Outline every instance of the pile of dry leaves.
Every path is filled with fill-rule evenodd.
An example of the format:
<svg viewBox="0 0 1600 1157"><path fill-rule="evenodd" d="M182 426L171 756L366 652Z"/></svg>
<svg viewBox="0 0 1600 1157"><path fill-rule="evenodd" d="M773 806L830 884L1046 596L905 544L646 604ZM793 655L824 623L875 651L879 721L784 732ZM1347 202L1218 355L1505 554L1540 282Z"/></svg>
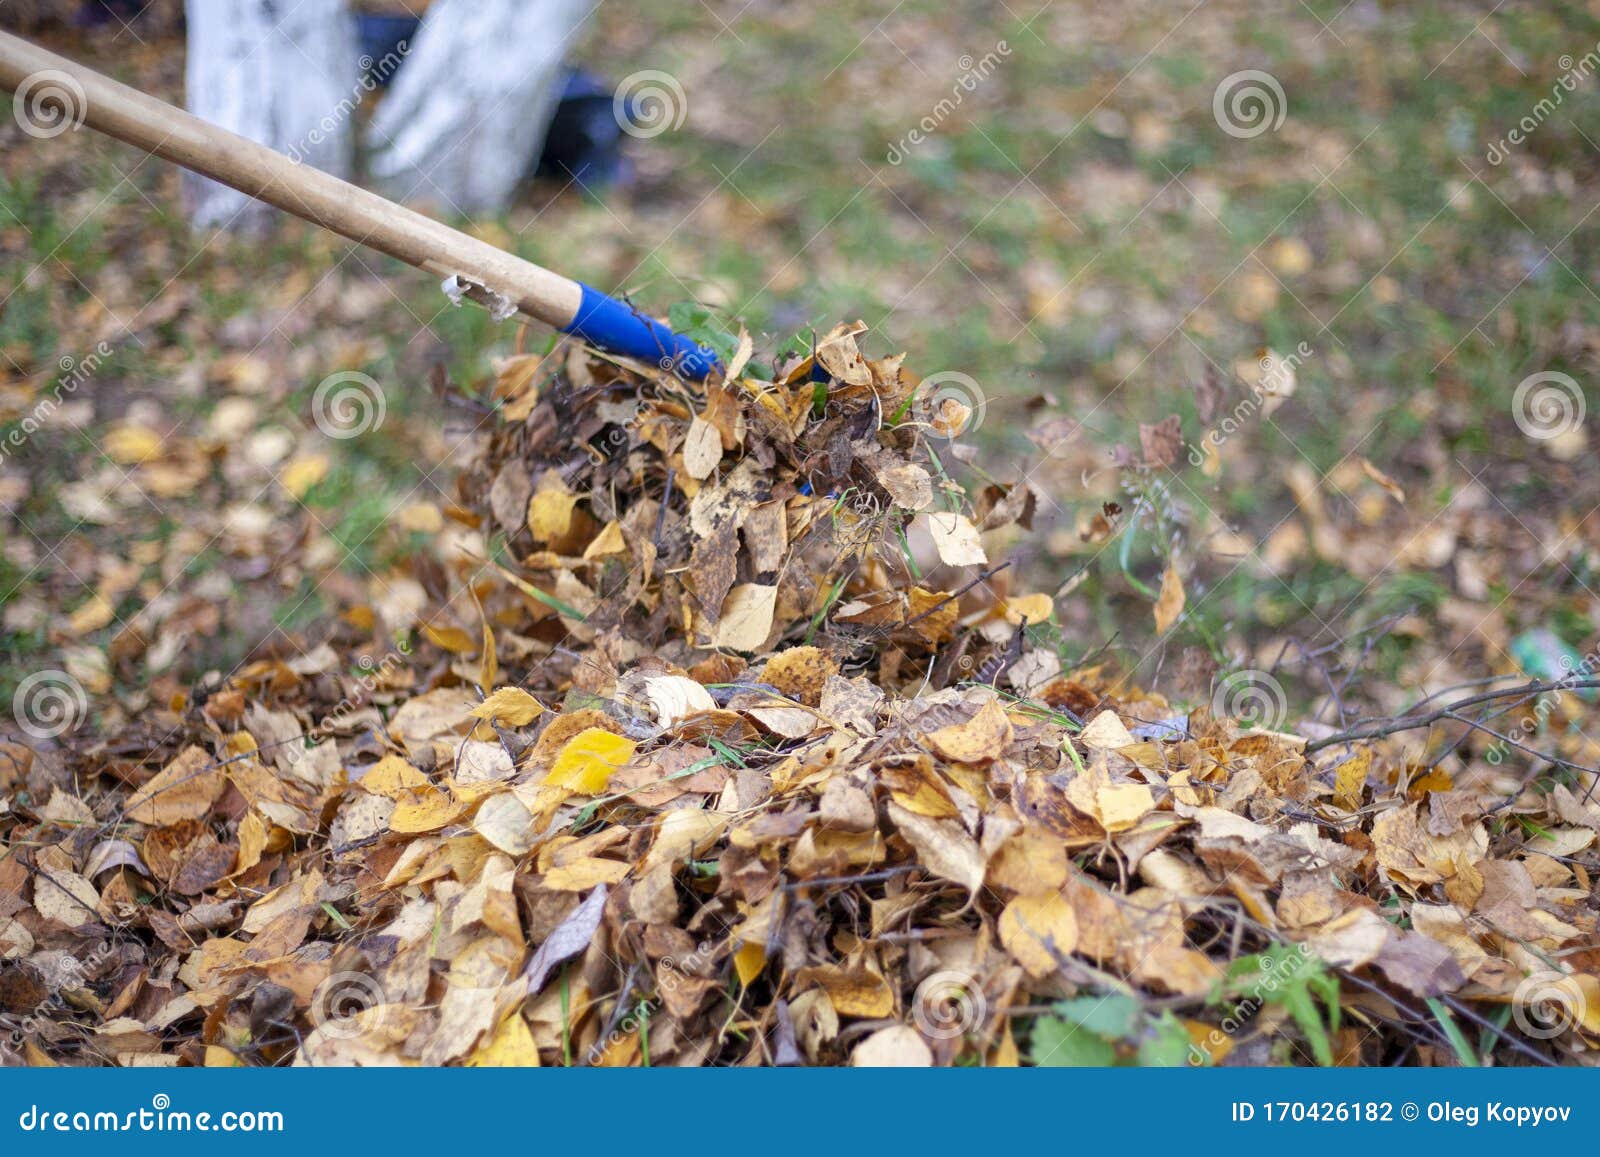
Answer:
<svg viewBox="0 0 1600 1157"><path fill-rule="evenodd" d="M925 399L899 358L869 360L842 326L804 357L754 373L747 338L709 386L573 346L509 361L495 386L502 420L469 471L437 551L387 579L317 648L255 663L98 740L0 751L0 1026L28 1064L1003 1064L1075 1061L1462 1063L1476 1046L1501 1062L1588 1061L1600 1032L1600 962L1589 855L1600 821L1582 777L1535 794L1507 766L1449 775L1410 765L1397 741L1322 745L1182 712L1095 669L1062 671L1051 596L1015 590L989 552L1006 527L1027 528L1034 495L996 482L971 495L949 479L965 417L956 401Z"/></svg>

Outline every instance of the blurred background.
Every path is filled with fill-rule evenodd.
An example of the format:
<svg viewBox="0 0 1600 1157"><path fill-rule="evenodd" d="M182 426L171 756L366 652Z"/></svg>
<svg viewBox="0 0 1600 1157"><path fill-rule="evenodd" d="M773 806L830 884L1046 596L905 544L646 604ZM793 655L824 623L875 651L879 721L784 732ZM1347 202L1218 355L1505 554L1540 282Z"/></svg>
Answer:
<svg viewBox="0 0 1600 1157"><path fill-rule="evenodd" d="M968 406L974 469L1032 481L1040 495L1032 529L1008 543L1028 588L1058 592L1056 632L1067 660L1103 663L1180 701L1330 724L1489 673L1570 671L1600 643L1600 482L1592 435L1600 374L1600 6L1592 3L1163 2L837 3L635 0L579 12L554 89L555 126L503 207L464 218L475 234L681 322L750 331L763 358L803 346L840 320L865 320L872 354L906 351L907 366ZM302 654L331 631L368 629L394 575L420 576L459 499L452 466L482 437L496 362L516 350L517 328L450 303L429 278L282 217L244 231L199 223L174 168L84 130L31 124L19 105L0 124L0 696L47 671L83 697L78 719L109 723L256 656ZM184 99L186 43L181 4L56 5L0 0L0 23L168 100ZM319 420L318 388L341 374L377 383L342 427ZM375 5L351 42L370 68L385 59L379 18L409 15ZM359 129L395 95L362 83L337 107Z"/></svg>

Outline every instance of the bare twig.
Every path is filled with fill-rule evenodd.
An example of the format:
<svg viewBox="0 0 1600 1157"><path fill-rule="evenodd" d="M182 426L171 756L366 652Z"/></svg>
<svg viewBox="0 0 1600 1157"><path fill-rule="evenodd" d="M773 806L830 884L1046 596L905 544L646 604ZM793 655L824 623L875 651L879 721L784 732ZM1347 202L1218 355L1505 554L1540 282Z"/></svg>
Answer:
<svg viewBox="0 0 1600 1157"><path fill-rule="evenodd" d="M1463 710L1478 704L1516 696L1535 697L1546 693L1579 690L1600 687L1600 677L1546 682L1535 681L1504 690L1486 692L1460 699L1428 712L1371 720L1352 729L1308 743L1305 749L1307 754L1341 743L1385 737L1403 731L1420 729L1445 720L1472 723L1459 715ZM1542 753L1540 757L1562 762Z"/></svg>

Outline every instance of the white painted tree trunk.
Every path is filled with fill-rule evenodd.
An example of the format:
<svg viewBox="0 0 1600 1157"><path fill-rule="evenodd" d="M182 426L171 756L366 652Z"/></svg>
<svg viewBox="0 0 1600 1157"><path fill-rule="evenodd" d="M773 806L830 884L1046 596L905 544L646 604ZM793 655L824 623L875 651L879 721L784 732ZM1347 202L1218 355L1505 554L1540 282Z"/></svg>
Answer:
<svg viewBox="0 0 1600 1157"><path fill-rule="evenodd" d="M354 26L344 0L187 0L187 107L192 113L340 177L349 176L353 151L353 112L367 92L361 85ZM274 211L239 192L186 172L183 191L193 223L207 227L254 228L267 222Z"/></svg>
<svg viewBox="0 0 1600 1157"><path fill-rule="evenodd" d="M407 58L367 130L366 141L373 151L369 170L391 197L430 204L440 211L467 214L501 210L540 149L559 94L560 65L593 5L590 0L436 0L429 7Z"/></svg>

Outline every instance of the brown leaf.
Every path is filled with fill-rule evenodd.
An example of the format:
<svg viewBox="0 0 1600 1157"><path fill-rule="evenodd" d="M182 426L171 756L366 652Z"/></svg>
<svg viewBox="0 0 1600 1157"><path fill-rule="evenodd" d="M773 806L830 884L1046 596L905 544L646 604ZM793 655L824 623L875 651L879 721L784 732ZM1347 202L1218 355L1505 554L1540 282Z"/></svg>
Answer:
<svg viewBox="0 0 1600 1157"><path fill-rule="evenodd" d="M600 884L584 900L540 945L525 969L526 990L529 995L536 994L557 965L586 949L600 926L609 890L605 884Z"/></svg>
<svg viewBox="0 0 1600 1157"><path fill-rule="evenodd" d="M131 796L123 813L131 821L154 826L168 825L186 819L197 819L205 816L224 790L226 779L222 770L203 748L192 746L186 748L166 767Z"/></svg>
<svg viewBox="0 0 1600 1157"><path fill-rule="evenodd" d="M1174 413L1155 425L1139 424L1141 451L1145 465L1153 467L1168 467L1179 458L1183 451L1183 440L1181 434L1181 418Z"/></svg>
<svg viewBox="0 0 1600 1157"><path fill-rule="evenodd" d="M891 800L886 806L889 819L917 852L922 866L934 874L962 885L974 893L982 886L988 861L979 846L957 821L936 819L920 816Z"/></svg>

